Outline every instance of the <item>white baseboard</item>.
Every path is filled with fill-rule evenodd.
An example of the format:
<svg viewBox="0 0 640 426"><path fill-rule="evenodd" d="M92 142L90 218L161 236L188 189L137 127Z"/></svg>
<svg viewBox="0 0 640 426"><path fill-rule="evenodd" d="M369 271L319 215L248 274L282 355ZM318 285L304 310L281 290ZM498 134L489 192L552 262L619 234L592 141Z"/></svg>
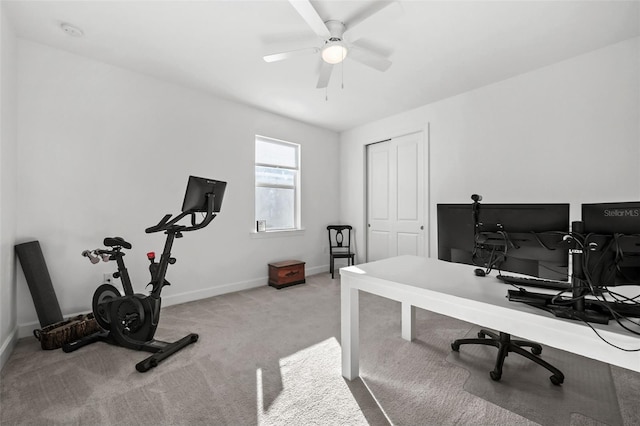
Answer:
<svg viewBox="0 0 640 426"><path fill-rule="evenodd" d="M267 285L268 281L268 277L267 276L256 279L233 283L185 293L164 297L163 298L163 306L169 306L194 301L225 294L249 289ZM329 269L329 265L324 265L306 269L305 273L307 276L325 272Z"/></svg>
<svg viewBox="0 0 640 426"><path fill-rule="evenodd" d="M0 348L0 371L2 369L12 353L14 349L18 339L17 332L18 328L16 327L9 335L2 344Z"/></svg>
<svg viewBox="0 0 640 426"><path fill-rule="evenodd" d="M239 282L213 287L167 296L162 298L162 306L168 306L190 302L229 293L255 288L266 284L266 278L257 279Z"/></svg>
<svg viewBox="0 0 640 426"><path fill-rule="evenodd" d="M203 299L220 295L249 289L267 285L268 277L265 276L260 278L212 287L204 289L167 296L162 298L162 306L169 306ZM14 337L15 340L33 335L33 331L40 328L39 322L35 321L29 323L19 324L17 328L17 337ZM306 269L304 273L308 276L329 271L329 265L323 265ZM85 312L74 313L63 315L67 318L90 312Z"/></svg>

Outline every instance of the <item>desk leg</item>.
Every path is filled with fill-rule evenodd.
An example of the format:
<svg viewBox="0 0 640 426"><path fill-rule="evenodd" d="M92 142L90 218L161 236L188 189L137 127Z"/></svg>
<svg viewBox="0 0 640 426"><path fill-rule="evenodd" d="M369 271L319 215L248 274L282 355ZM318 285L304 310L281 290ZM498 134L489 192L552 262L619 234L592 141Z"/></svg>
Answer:
<svg viewBox="0 0 640 426"><path fill-rule="evenodd" d="M401 308L402 312L401 317L401 332L402 338L406 340L411 341L416 338L415 321L415 306L413 306L407 302L401 302Z"/></svg>
<svg viewBox="0 0 640 426"><path fill-rule="evenodd" d="M349 286L347 277L342 276L341 291L341 335L342 357L342 375L349 380L353 380L359 376L359 290Z"/></svg>

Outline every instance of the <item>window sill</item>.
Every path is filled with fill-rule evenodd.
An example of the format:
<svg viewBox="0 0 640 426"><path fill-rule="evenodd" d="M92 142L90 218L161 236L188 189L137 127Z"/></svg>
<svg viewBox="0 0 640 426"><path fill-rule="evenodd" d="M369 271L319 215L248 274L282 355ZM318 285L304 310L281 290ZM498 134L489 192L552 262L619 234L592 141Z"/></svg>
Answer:
<svg viewBox="0 0 640 426"><path fill-rule="evenodd" d="M250 232L250 236L252 239L259 238L257 239L266 238L291 237L296 236L301 236L305 234L305 229L283 230L277 230L260 232L254 231Z"/></svg>

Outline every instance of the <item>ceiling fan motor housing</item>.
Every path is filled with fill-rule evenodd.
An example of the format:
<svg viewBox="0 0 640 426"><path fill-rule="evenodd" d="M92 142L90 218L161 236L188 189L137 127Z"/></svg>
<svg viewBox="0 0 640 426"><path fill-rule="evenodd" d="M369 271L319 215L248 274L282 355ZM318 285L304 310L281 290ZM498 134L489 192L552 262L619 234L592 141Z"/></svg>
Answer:
<svg viewBox="0 0 640 426"><path fill-rule="evenodd" d="M341 22L336 20L331 20L324 22L331 35L328 41L341 41L344 33L346 29L345 24Z"/></svg>

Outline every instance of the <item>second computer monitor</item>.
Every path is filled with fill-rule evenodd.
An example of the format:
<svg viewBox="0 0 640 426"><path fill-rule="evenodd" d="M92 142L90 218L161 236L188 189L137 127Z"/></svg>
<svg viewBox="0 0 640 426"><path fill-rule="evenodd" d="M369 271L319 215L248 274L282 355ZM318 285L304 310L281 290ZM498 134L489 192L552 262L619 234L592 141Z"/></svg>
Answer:
<svg viewBox="0 0 640 426"><path fill-rule="evenodd" d="M640 285L640 202L582 204L582 218L585 237L584 264L583 268L589 280L591 285L598 287L625 285Z"/></svg>

